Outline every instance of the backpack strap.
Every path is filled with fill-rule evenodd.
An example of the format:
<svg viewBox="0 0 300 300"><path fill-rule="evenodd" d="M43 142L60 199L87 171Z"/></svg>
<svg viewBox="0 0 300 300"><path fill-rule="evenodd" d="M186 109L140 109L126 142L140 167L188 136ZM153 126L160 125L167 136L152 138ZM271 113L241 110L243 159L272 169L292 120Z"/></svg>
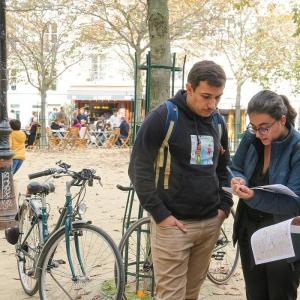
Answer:
<svg viewBox="0 0 300 300"><path fill-rule="evenodd" d="M167 151L167 155L165 168L164 173L164 189L168 189L169 185L169 181L171 161L171 155L169 149L169 141L171 137L175 130L178 118L178 109L176 105L172 102L168 100L165 103L167 110L167 116L165 124L165 133L166 131L165 137L160 147L155 164L155 173L156 171L155 179L156 185L157 187L160 171L160 169L163 168L164 163L165 159L165 148Z"/></svg>
<svg viewBox="0 0 300 300"><path fill-rule="evenodd" d="M221 148L220 150L221 156L225 151L225 150L221 142L223 133L224 120L221 114L217 112L215 112L212 117L213 124L217 127L218 132L219 142Z"/></svg>

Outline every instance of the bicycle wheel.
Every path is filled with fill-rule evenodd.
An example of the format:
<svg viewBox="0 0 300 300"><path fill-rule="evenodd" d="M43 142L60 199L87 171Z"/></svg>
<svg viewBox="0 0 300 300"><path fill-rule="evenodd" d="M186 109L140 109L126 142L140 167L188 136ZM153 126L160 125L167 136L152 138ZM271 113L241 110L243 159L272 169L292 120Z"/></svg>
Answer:
<svg viewBox="0 0 300 300"><path fill-rule="evenodd" d="M139 220L132 224L125 233L120 242L119 247L123 259L125 274L125 288L123 298L124 300L128 299L137 299L150 300L154 295L154 278L150 244L150 218L146 217Z"/></svg>
<svg viewBox="0 0 300 300"><path fill-rule="evenodd" d="M218 284L223 284L227 282L233 275L238 264L239 254L239 248L237 243L234 248L232 237L232 232L234 216L235 214L232 208L229 216L223 223L221 228L220 235L217 241L213 251L209 268L207 276L213 283Z"/></svg>
<svg viewBox="0 0 300 300"><path fill-rule="evenodd" d="M40 237L39 223L36 216L33 211L31 207L26 203L21 206L20 210L19 221L19 231L20 233L18 241L16 245L16 255L17 259L18 271L21 283L25 293L31 296L37 292L38 288L38 282L35 276L35 271L36 265L41 248ZM26 237L29 232L30 233L26 239Z"/></svg>
<svg viewBox="0 0 300 300"><path fill-rule="evenodd" d="M70 251L76 278L72 278L72 274L67 256L66 249L65 229L63 227L53 234L46 244L42 253L39 263L40 272L39 277L40 299L92 299L96 300L101 299L122 299L122 294L124 287L124 274L122 260L117 247L109 235L100 228L86 223L73 223L70 238Z"/></svg>

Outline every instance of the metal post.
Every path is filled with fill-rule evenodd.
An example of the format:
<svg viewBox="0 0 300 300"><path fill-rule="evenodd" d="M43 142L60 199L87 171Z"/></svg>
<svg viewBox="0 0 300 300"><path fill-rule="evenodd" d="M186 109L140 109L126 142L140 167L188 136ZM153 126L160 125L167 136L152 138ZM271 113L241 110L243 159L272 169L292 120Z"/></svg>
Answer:
<svg viewBox="0 0 300 300"><path fill-rule="evenodd" d="M14 153L10 151L9 140L9 135L11 132L8 121L7 108L7 71L6 64L7 60L6 53L6 15L5 11L6 5L5 0L0 0L0 229L4 229L14 224L14 219L17 209L12 176L11 170L12 160Z"/></svg>

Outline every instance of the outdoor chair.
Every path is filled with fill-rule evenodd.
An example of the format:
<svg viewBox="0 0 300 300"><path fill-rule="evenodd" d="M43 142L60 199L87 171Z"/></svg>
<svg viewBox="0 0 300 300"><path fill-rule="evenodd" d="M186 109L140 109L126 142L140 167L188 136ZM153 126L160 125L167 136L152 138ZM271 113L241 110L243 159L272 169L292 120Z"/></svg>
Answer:
<svg viewBox="0 0 300 300"><path fill-rule="evenodd" d="M58 137L53 135L51 130L50 128L46 128L47 135L48 141L48 148L53 150L57 150L58 149L61 142L61 139Z"/></svg>
<svg viewBox="0 0 300 300"><path fill-rule="evenodd" d="M118 138L120 134L120 128L115 128L107 138L104 144L105 147L110 148L116 145L117 144L115 144L118 139Z"/></svg>
<svg viewBox="0 0 300 300"><path fill-rule="evenodd" d="M120 148L128 148L130 146L131 134L131 130L129 130L128 135L126 138L122 138L118 137L118 139L120 142L121 143Z"/></svg>
<svg viewBox="0 0 300 300"><path fill-rule="evenodd" d="M88 131L89 131L88 127L83 127L81 128L80 128L79 132L79 136L75 141L75 147L82 148L86 147L87 146L88 136Z"/></svg>
<svg viewBox="0 0 300 300"><path fill-rule="evenodd" d="M39 147L40 143L41 131L41 127L39 126L37 126L35 134L35 138L33 144L26 147L28 148L25 148L29 151L35 150Z"/></svg>
<svg viewBox="0 0 300 300"><path fill-rule="evenodd" d="M74 128L70 127L72 128L68 128L67 132L62 144L62 149L66 149L68 147L72 148L76 145L79 138L79 128Z"/></svg>

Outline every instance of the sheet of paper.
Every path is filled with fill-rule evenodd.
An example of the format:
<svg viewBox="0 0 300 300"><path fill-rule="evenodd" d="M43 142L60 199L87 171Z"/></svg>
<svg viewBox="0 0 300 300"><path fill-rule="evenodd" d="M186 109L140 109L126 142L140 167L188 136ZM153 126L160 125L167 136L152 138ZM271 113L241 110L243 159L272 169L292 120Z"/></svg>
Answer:
<svg viewBox="0 0 300 300"><path fill-rule="evenodd" d="M299 198L297 194L296 194L290 189L288 187L281 184L274 184L270 185L267 185L255 187L251 188L254 189L259 189L271 192L277 193L284 194L297 198Z"/></svg>
<svg viewBox="0 0 300 300"><path fill-rule="evenodd" d="M251 237L251 245L256 265L282 259L290 258L295 256L291 235L291 224L293 219L289 219L289 220L260 229L255 232ZM300 227L299 225L295 227Z"/></svg>
<svg viewBox="0 0 300 300"><path fill-rule="evenodd" d="M296 194L290 189L288 187L281 184L275 184L271 185L268 185L253 187L250 189L256 190L254 189L261 190L276 193L284 194L297 198L299 198L297 194ZM234 194L232 188L230 187L222 187L222 189L232 194Z"/></svg>
<svg viewBox="0 0 300 300"><path fill-rule="evenodd" d="M223 190L232 194L233 194L233 191L231 187L222 187Z"/></svg>

